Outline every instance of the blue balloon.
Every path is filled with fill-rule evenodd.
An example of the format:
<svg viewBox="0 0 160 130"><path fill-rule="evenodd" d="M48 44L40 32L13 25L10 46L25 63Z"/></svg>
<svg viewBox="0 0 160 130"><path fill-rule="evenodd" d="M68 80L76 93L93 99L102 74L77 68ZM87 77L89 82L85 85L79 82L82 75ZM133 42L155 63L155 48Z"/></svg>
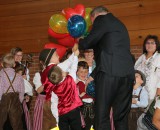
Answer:
<svg viewBox="0 0 160 130"><path fill-rule="evenodd" d="M68 23L67 27L69 32L72 37L77 38L81 36L85 33L86 27L86 23L83 17L78 15L76 15L72 16L68 21Z"/></svg>

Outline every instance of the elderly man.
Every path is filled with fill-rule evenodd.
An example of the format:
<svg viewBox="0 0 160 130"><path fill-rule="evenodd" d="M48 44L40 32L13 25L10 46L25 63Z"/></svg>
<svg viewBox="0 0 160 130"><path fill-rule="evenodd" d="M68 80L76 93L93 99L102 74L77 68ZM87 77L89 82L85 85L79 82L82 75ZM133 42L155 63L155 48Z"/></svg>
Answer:
<svg viewBox="0 0 160 130"><path fill-rule="evenodd" d="M108 11L105 7L99 6L92 10L91 15L91 19L93 23L93 27L89 35L83 39L78 39L79 43L79 49L94 49L96 65L96 69L93 71L92 78L91 77L88 79L93 80L94 78L96 85L96 95L95 104L96 102L95 130L111 130L109 114L111 107L113 108L114 124L116 130L128 130L128 113L130 109L131 102L132 96L132 90L134 78L134 70L133 63L130 51L130 42L127 30L123 23L122 23Z"/></svg>

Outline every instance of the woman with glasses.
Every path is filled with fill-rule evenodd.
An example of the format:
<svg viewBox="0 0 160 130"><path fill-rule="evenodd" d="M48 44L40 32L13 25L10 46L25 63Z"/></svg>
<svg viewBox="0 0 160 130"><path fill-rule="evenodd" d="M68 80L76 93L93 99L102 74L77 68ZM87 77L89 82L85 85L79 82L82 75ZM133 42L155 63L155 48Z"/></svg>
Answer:
<svg viewBox="0 0 160 130"><path fill-rule="evenodd" d="M146 78L146 82L145 89L147 90L149 98L149 106L153 100L154 100L157 95L160 95L159 91L158 91L160 88L160 57L159 42L158 37L155 35L148 35L145 39L143 45L143 53L138 59L135 64L135 69L143 72ZM136 130L146 130L146 128L142 122L142 117L143 119L144 115L143 113L138 120L138 129Z"/></svg>

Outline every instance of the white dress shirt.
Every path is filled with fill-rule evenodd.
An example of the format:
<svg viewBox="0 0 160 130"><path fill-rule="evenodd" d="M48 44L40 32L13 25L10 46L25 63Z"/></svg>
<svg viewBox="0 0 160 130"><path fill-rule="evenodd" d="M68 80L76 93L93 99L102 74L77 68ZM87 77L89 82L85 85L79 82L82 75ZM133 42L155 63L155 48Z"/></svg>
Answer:
<svg viewBox="0 0 160 130"><path fill-rule="evenodd" d="M139 94L140 93L140 98L139 99L141 100L138 101L138 98L134 98L137 102L136 104L132 104L131 107L132 108L146 108L148 104L148 93L145 88L142 88L141 86L136 89L133 89L132 95L134 95L138 96ZM141 94L140 92L141 91Z"/></svg>

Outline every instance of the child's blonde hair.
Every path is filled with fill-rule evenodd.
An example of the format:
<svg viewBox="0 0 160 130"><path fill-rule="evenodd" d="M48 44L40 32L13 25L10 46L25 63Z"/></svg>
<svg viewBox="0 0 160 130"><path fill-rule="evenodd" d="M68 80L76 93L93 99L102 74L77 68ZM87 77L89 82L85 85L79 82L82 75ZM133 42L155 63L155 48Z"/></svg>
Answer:
<svg viewBox="0 0 160 130"><path fill-rule="evenodd" d="M13 68L15 66L15 62L14 57L11 53L9 53L5 54L2 58L2 64L4 68Z"/></svg>

